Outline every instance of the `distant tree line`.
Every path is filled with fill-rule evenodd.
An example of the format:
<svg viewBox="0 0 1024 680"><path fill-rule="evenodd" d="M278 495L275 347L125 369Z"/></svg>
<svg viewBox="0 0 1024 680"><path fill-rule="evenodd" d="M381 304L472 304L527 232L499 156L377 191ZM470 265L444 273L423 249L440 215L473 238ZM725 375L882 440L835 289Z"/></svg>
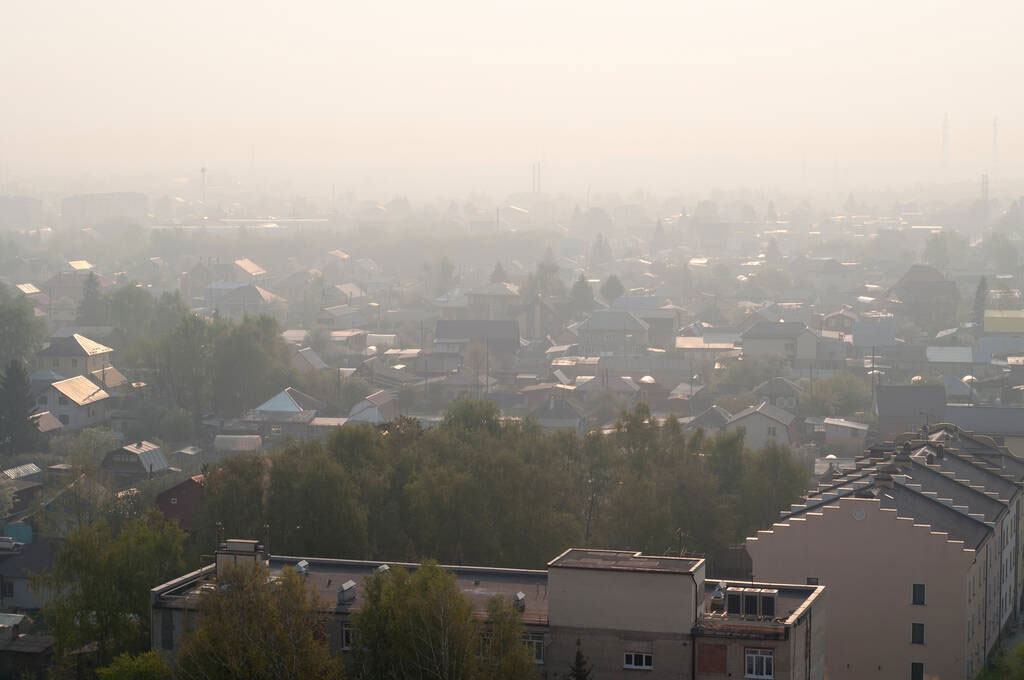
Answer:
<svg viewBox="0 0 1024 680"><path fill-rule="evenodd" d="M402 418L381 428L360 424L339 429L325 445L315 442L293 443L271 456L237 456L208 471L196 539L202 545L213 545L218 521L230 536L264 538L264 525L270 525L270 550L279 554L417 561L431 557L449 563L537 568L570 545L636 549L655 554L691 551L721 559L729 547L770 522L806 488L808 473L783 446L754 451L745 447L741 431L706 438L701 431L686 433L674 418L659 423L643 404L621 415L615 433L578 436L570 431L544 432L534 421L502 421L494 403L464 399L452 403L441 426L424 429L415 420Z"/></svg>

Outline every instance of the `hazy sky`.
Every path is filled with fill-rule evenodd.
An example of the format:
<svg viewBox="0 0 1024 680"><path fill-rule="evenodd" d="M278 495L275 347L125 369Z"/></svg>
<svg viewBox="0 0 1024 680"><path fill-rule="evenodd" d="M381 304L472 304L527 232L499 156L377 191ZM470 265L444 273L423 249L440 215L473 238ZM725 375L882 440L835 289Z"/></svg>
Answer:
<svg viewBox="0 0 1024 680"><path fill-rule="evenodd" d="M1021 176L1024 52L1018 47L1024 7L1020 2L869 1L615 2L564 0L501 2L277 2L104 0L100 2L4 1L0 26L0 159L10 171L223 167L239 173L254 164L265 172L316 172L344 182L371 181L390 188L422 180L436 186L483 182L528 189L530 162L544 158L551 188L577 189L590 183L666 186L676 181L749 181L903 179L934 176L939 169L942 117L950 115L950 174L971 177L991 165L992 117L1000 117L1000 176Z"/></svg>

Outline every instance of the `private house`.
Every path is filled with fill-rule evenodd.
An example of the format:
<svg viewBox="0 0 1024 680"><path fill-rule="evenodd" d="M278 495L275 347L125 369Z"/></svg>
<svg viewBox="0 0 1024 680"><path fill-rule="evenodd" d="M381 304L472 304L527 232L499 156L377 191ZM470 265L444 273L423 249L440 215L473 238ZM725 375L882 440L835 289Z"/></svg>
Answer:
<svg viewBox="0 0 1024 680"><path fill-rule="evenodd" d="M287 301L283 298L254 284L231 285L228 289L209 293L209 308L217 315L237 321L241 321L247 316L269 315L283 322L287 312Z"/></svg>
<svg viewBox="0 0 1024 680"><path fill-rule="evenodd" d="M733 352L737 349L733 342L725 340L717 341L701 336L680 335L675 338L675 354L681 359L691 365L696 369L706 364L713 365L723 353Z"/></svg>
<svg viewBox="0 0 1024 680"><path fill-rule="evenodd" d="M637 355L649 346L649 325L629 311L612 309L597 310L577 327L581 350L584 354L600 356L625 355Z"/></svg>
<svg viewBox="0 0 1024 680"><path fill-rule="evenodd" d="M187 532L192 532L200 507L204 483L204 475L200 474L190 477L157 495L155 503L157 508L168 518L177 520L181 529Z"/></svg>
<svg viewBox="0 0 1024 680"><path fill-rule="evenodd" d="M346 331L367 327L368 320L362 311L347 304L326 307L317 316L315 322L316 327L330 331Z"/></svg>
<svg viewBox="0 0 1024 680"><path fill-rule="evenodd" d="M844 308L826 315L822 318L821 329L823 330L837 332L845 334L852 334L855 324L860 321L860 316L851 309Z"/></svg>
<svg viewBox="0 0 1024 680"><path fill-rule="evenodd" d="M713 405L685 422L686 429L691 430L702 429L708 434L714 434L722 430L729 422L732 418L732 414L724 408Z"/></svg>
<svg viewBox="0 0 1024 680"><path fill-rule="evenodd" d="M47 370L65 377L83 376L105 369L111 365L112 349L81 335L75 333L67 337L52 338L49 346L37 353L37 369Z"/></svg>
<svg viewBox="0 0 1024 680"><path fill-rule="evenodd" d="M518 286L504 282L495 282L466 292L467 305L466 312L469 318L487 320L504 320L515 319L517 315L517 307L520 299Z"/></svg>
<svg viewBox="0 0 1024 680"><path fill-rule="evenodd" d="M241 258L234 261L234 267L236 268L235 275L232 280L253 284L259 283L265 280L267 274L266 270L248 258Z"/></svg>
<svg viewBox="0 0 1024 680"><path fill-rule="evenodd" d="M853 454L858 454L864 450L869 427L867 424L856 422L841 418L832 418L810 417L805 420L806 428L806 437L810 440L825 448L830 453L846 456Z"/></svg>
<svg viewBox="0 0 1024 680"><path fill-rule="evenodd" d="M312 422L327 405L323 402L292 387L288 387L255 408L242 419L243 433L257 433L265 439L273 439L288 435L300 439L309 439L309 429Z"/></svg>
<svg viewBox="0 0 1024 680"><path fill-rule="evenodd" d="M585 433L587 420L583 409L565 398L564 399L550 392L548 398L537 407L530 411L530 416L537 420L538 424L545 429L571 429L580 434Z"/></svg>
<svg viewBox="0 0 1024 680"><path fill-rule="evenodd" d="M45 603L46 593L35 593L31 586L31 578L33 574L44 573L52 567L61 546L61 540L37 538L27 543L18 542L7 536L0 536L0 607L7 610L37 610Z"/></svg>
<svg viewBox="0 0 1024 680"><path fill-rule="evenodd" d="M902 303L899 313L910 319L921 328L932 332L956 326L956 311L960 296L956 283L946 279L935 267L914 263L888 292L889 297L896 298Z"/></svg>
<svg viewBox="0 0 1024 680"><path fill-rule="evenodd" d="M817 360L817 351L818 337L801 322L782 322L758 321L743 333L741 337L743 357L759 358L782 357L792 366L797 367L811 366Z"/></svg>
<svg viewBox="0 0 1024 680"><path fill-rule="evenodd" d="M783 377L774 377L756 386L753 391L756 396L781 409L795 412L799 407L804 391L799 385Z"/></svg>
<svg viewBox="0 0 1024 680"><path fill-rule="evenodd" d="M291 364L292 368L301 373L317 373L325 370L329 367L320 356L310 347L301 347L293 346L294 350L291 356Z"/></svg>
<svg viewBox="0 0 1024 680"><path fill-rule="evenodd" d="M130 488L148 479L170 472L170 468L161 448L152 442L144 441L139 441L124 445L120 448L110 452L106 455L100 466L101 473L109 478L115 488L120 489Z"/></svg>
<svg viewBox="0 0 1024 680"><path fill-rule="evenodd" d="M722 429L729 431L741 428L745 431L744 440L746 445L753 449L758 450L769 444L776 444L784 446L789 446L795 442L797 437L793 426L796 419L794 415L763 400L757 405L746 409L734 415Z"/></svg>
<svg viewBox="0 0 1024 680"><path fill-rule="evenodd" d="M492 356L507 357L515 355L520 349L520 337L518 323L513 320L484 320L480 319L464 320L446 320L442 319L437 321L434 334L434 353L462 356L471 343L483 344Z"/></svg>
<svg viewBox="0 0 1024 680"><path fill-rule="evenodd" d="M490 567L446 566L482 621L486 618L486 601L499 594L519 609L525 628L524 640L542 677L562 677L574 658L578 640L599 678L611 680L628 680L640 672L644 678L710 680L729 677L770 678L778 680L824 680L825 665L825 586L706 580L704 558L651 556L631 551L570 548L549 562L545 571ZM151 648L172 653L177 650L202 593L217 587L218 579L230 565L249 563L266 570L272 579L286 567L302 569L307 586L316 591L327 618L327 645L348 664L352 662L353 616L364 607L363 587L368 576L397 567L416 569L416 564L354 560L271 556L255 541L230 539L218 546L215 563L158 586L151 591Z"/></svg>
<svg viewBox="0 0 1024 680"><path fill-rule="evenodd" d="M365 422L375 424L390 422L396 419L400 414L400 410L397 393L392 390L381 390L368 396L353 406L348 415L348 423L354 423Z"/></svg>
<svg viewBox="0 0 1024 680"><path fill-rule="evenodd" d="M37 399L37 411L49 411L60 423L65 430L74 430L98 425L108 420L109 394L82 375L74 377L52 383Z"/></svg>

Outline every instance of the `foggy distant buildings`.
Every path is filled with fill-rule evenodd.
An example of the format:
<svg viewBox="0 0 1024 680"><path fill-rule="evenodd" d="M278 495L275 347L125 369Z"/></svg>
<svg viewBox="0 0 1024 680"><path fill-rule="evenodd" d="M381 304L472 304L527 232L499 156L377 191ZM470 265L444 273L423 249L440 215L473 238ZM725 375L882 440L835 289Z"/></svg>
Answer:
<svg viewBox="0 0 1024 680"><path fill-rule="evenodd" d="M98 193L69 196L62 201L61 214L61 226L67 229L75 229L91 227L107 222L123 221L141 225L147 222L148 200L145 194L129 192L119 192L115 193Z"/></svg>

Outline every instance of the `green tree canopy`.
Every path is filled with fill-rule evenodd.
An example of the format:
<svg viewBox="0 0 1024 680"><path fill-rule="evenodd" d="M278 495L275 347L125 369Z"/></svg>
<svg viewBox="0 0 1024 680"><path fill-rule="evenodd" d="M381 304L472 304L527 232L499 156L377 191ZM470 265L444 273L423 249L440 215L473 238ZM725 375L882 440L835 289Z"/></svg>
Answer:
<svg viewBox="0 0 1024 680"><path fill-rule="evenodd" d="M327 616L322 609L315 593L292 568L286 567L277 579L268 580L264 566L247 566L227 569L220 587L202 595L199 607L199 628L185 636L178 655L177 677L183 680L204 680L211 679L294 680L310 678L342 678L344 672L339 661L330 654L326 641Z"/></svg>
<svg viewBox="0 0 1024 680"><path fill-rule="evenodd" d="M29 450L38 440L38 432L29 417L35 408L35 404L30 392L31 387L28 375L22 363L16 359L12 359L7 365L0 379L0 444L8 455Z"/></svg>
<svg viewBox="0 0 1024 680"><path fill-rule="evenodd" d="M600 291L602 297L606 302L611 303L615 301L625 293L625 288L619 279L615 274L611 274L601 286Z"/></svg>
<svg viewBox="0 0 1024 680"><path fill-rule="evenodd" d="M51 571L33 578L33 587L48 598L40 614L56 636L58 655L65 655L87 644L96 643L98 665L107 665L118 653L143 651L149 647L149 591L153 586L181 575L183 569L182 548L185 536L175 521L167 520L156 510L144 517L127 522L116 535L104 520L79 525L67 535Z"/></svg>

